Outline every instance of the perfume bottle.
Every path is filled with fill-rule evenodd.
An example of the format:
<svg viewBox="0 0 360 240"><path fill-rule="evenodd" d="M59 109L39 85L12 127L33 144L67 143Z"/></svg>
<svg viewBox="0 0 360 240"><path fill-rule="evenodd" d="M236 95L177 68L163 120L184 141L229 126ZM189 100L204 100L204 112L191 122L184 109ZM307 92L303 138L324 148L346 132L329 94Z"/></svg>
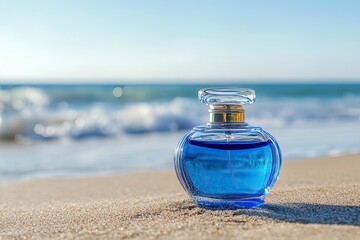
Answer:
<svg viewBox="0 0 360 240"><path fill-rule="evenodd" d="M279 175L281 164L281 155L279 147L274 137L259 127L251 126L245 122L245 110L244 105L255 103L255 90L239 88L209 88L198 91L199 102L209 105L210 120L207 125L195 127L183 137L176 147L174 160L176 173L182 186L199 206L212 209L225 209L248 208L259 206L263 204L265 195L271 190Z"/></svg>

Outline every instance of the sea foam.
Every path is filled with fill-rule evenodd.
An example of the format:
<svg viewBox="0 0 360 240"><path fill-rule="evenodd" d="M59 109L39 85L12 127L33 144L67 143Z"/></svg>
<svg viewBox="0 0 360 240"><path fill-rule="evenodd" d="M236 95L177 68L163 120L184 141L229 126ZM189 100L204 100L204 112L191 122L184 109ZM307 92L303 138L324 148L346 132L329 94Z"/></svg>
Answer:
<svg viewBox="0 0 360 240"><path fill-rule="evenodd" d="M208 118L207 107L190 98L176 97L165 101L137 102L95 102L83 104L63 101L55 101L44 91L38 88L28 87L20 87L0 91L0 139L7 140L25 139L29 141L44 140L52 140L62 138L68 138L76 140L80 140L92 137L108 137L127 134L141 134L155 132L172 132L190 129L194 126L206 123ZM273 98L265 97L253 105L247 107L247 121L252 124L271 129L299 126L309 126L315 127L323 124L360 123L360 105L353 104L359 101L359 97L348 96L341 99L325 99L307 98L303 99L291 98Z"/></svg>

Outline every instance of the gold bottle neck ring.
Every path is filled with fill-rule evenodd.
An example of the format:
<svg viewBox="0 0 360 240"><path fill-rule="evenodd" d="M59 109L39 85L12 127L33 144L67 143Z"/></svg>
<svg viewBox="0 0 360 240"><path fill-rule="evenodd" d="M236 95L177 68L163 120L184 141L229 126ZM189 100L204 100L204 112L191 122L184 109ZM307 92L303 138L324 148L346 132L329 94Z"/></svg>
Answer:
<svg viewBox="0 0 360 240"><path fill-rule="evenodd" d="M241 105L210 105L209 114L210 112L210 119L209 123L211 124L216 123L240 123L245 121L245 110L243 106Z"/></svg>

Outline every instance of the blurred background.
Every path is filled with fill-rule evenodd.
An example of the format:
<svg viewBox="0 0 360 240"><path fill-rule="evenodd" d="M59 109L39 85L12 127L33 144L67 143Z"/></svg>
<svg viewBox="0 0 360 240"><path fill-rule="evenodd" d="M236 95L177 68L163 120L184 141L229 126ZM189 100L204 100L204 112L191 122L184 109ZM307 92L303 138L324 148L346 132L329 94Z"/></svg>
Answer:
<svg viewBox="0 0 360 240"><path fill-rule="evenodd" d="M356 1L237 1L110 1L50 1L0 0L0 181L50 177L105 175L156 169L171 169L174 148L178 140L194 126L206 124L208 118L207 107L197 102L197 91L203 87L226 86L253 88L257 95L256 104L247 107L246 119L249 124L261 126L279 140L285 162L319 156L332 156L360 151L360 3Z"/></svg>

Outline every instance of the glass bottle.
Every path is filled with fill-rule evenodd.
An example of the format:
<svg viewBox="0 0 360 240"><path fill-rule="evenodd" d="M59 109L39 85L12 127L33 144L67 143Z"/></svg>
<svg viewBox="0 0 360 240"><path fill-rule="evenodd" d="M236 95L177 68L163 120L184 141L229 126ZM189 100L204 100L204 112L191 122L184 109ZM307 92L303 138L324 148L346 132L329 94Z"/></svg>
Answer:
<svg viewBox="0 0 360 240"><path fill-rule="evenodd" d="M255 207L263 204L265 195L271 190L279 175L281 164L281 155L279 147L274 137L259 127L251 126L245 122L245 112L244 105L255 103L255 93L253 89L233 88L209 88L200 90L198 95L200 102L209 105L210 121L204 126L195 127L183 137L176 147L174 160L177 177L184 188L199 206L212 209L230 209Z"/></svg>

